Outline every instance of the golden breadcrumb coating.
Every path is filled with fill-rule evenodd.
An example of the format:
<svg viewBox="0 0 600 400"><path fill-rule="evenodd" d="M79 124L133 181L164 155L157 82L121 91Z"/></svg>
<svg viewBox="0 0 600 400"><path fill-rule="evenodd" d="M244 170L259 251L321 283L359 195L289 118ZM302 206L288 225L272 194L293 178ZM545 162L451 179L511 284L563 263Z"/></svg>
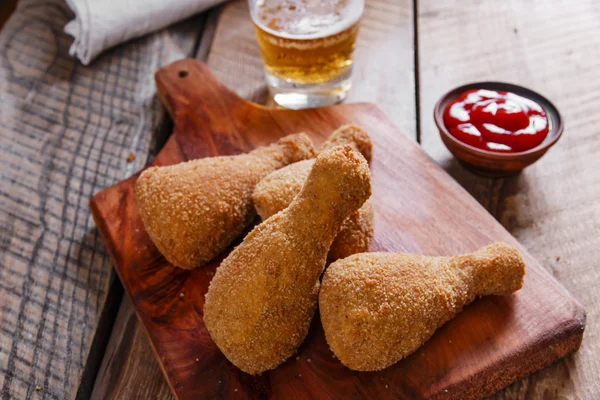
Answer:
<svg viewBox="0 0 600 400"><path fill-rule="evenodd" d="M297 162L275 171L269 174L257 184L253 193L252 197L255 209L263 221L282 210L288 207L289 205L300 191L310 172L315 163L315 159L310 159Z"/></svg>
<svg viewBox="0 0 600 400"><path fill-rule="evenodd" d="M338 146L349 145L356 151L362 154L370 165L372 158L373 144L369 135L365 130L353 124L348 125L344 125L335 130L322 145L320 149L321 152Z"/></svg>
<svg viewBox="0 0 600 400"><path fill-rule="evenodd" d="M339 360L350 369L362 371L372 371L384 369L412 353L429 339L437 329L452 318L477 297L487 295L509 295L522 287L526 264L518 250L506 243L497 243L482 248L471 254L453 257L432 257L399 253L364 253L354 255L331 264L324 275L319 296L320 315L328 344Z"/></svg>
<svg viewBox="0 0 600 400"><path fill-rule="evenodd" d="M257 185L253 194L253 202L260 217L265 220L288 206L300 191L315 161L314 159L301 161L287 166L271 173L267 176ZM348 218L344 223L338 236L333 243L328 257L330 261L346 257L352 254L368 251L370 245L373 238L373 225L374 217L372 201L368 200L362 208ZM372 156L372 143L368 134L360 128L354 125L348 125L337 128L323 145L321 151L343 144L349 144L355 151L359 151L370 163Z"/></svg>
<svg viewBox="0 0 600 400"><path fill-rule="evenodd" d="M331 246L328 256L328 261L330 262L347 257L353 254L360 253L368 251L374 236L374 212L372 198L368 198L361 208L347 218L342 225L340 230Z"/></svg>
<svg viewBox="0 0 600 400"><path fill-rule="evenodd" d="M288 164L313 157L315 152L311 139L304 133L288 136L267 147L262 147L246 154L198 159L167 167L151 167L142 172L135 185L135 192L142 221L153 242L169 262L181 268L190 269L203 265L222 251L250 225L256 215L251 196L256 184L269 173Z"/></svg>
<svg viewBox="0 0 600 400"><path fill-rule="evenodd" d="M320 154L302 190L288 208L278 213L253 229L220 265L209 287L204 306L204 320L211 337L227 358L245 373L256 374L275 368L296 352L306 335L317 304L319 278L324 268L329 248L342 223L349 214L357 210L371 194L370 172L366 160L349 146L332 148Z"/></svg>

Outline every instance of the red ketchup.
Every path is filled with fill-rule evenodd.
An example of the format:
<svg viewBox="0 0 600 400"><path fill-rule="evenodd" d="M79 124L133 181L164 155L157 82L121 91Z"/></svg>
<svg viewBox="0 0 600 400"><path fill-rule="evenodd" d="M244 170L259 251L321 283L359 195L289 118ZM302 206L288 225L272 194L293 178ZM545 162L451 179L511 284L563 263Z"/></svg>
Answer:
<svg viewBox="0 0 600 400"><path fill-rule="evenodd" d="M539 145L546 137L549 131L549 121L546 113L540 105L531 100L509 92L476 89L464 93L446 107L444 114L444 123L450 134L460 141L477 148L494 152L509 153L529 150Z"/></svg>

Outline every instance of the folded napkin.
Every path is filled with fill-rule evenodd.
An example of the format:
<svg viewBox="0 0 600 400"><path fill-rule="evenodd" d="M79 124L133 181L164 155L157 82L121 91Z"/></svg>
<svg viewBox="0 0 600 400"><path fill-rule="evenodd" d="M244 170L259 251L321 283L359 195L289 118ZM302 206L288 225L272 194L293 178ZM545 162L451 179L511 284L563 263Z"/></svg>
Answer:
<svg viewBox="0 0 600 400"><path fill-rule="evenodd" d="M175 1L163 0L66 0L75 15L75 19L69 22L65 27L65 32L75 38L69 52L73 56L77 56L85 66L99 54L107 49L130 39L135 38L160 29L216 5L225 0L179 0Z"/></svg>

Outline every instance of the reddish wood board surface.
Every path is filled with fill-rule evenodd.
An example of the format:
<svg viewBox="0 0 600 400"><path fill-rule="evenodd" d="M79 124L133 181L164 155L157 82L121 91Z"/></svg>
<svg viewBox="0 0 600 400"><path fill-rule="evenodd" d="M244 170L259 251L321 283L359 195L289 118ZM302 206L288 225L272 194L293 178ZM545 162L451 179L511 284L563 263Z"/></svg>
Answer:
<svg viewBox="0 0 600 400"><path fill-rule="evenodd" d="M228 362L211 340L202 320L204 295L221 257L201 268L188 272L169 265L151 242L139 218L132 188L137 175L97 194L90 202L94 218L112 257L117 271L147 332L156 355L174 394L181 399L225 397L248 398L477 398L485 396L579 348L585 324L585 312L580 304L522 248L528 267L523 289L512 296L479 299L442 328L418 352L387 369L376 373L352 372L334 358L325 341L318 315L314 319L310 332L297 355L276 369L255 377L245 374ZM195 60L183 60L161 69L156 76L159 92L175 123L174 133L155 160L153 165L167 165L194 158L239 153L270 143L287 134L305 131L319 144L340 124L356 123L369 131L374 142L374 157L372 165L374 200L376 210L374 251L402 251L436 255L448 255L469 252L493 241L503 240L521 248L509 233L373 104L352 104L302 111L270 109L242 100L218 82L203 63Z"/></svg>

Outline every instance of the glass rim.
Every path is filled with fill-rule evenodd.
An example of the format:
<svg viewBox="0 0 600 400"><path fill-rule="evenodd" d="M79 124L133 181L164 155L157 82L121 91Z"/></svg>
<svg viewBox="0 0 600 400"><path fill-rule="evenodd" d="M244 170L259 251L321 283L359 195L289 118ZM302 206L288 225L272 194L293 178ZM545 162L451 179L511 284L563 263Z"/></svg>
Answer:
<svg viewBox="0 0 600 400"><path fill-rule="evenodd" d="M364 14L365 6L365 0L353 0L360 5L360 11L352 18L352 22L350 23L340 25L340 28L323 33L324 32L319 32L312 34L305 35L297 34L290 34L280 31L274 30L257 21L256 13L254 5L260 0L248 0L249 11L253 24L258 28L273 36L285 39L301 41L304 40L313 40L321 38L333 36L340 33L349 28L359 24Z"/></svg>

